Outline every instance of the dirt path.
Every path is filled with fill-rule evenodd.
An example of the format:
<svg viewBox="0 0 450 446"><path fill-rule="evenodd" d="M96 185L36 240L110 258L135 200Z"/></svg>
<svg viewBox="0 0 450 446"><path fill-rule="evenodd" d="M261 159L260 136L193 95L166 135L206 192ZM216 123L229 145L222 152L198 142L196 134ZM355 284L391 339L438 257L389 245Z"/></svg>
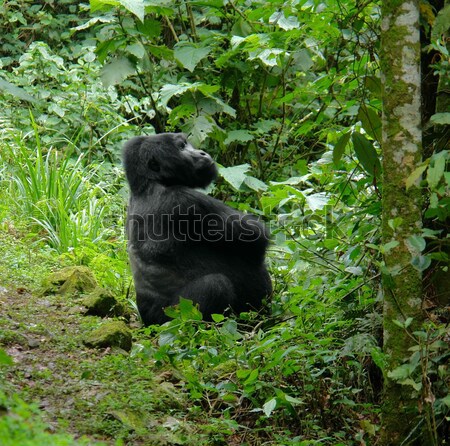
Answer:
<svg viewBox="0 0 450 446"><path fill-rule="evenodd" d="M8 375L11 385L27 400L36 402L45 415L46 420L56 431L61 422L57 420L65 420L68 430L80 434L90 433L86 428L79 431L83 424L76 414L84 405L83 410L89 412L89 407L99 393L106 390L86 385L81 378L84 366L80 363L89 363L105 353L84 348L82 341L83 326L87 325L80 313L80 308L75 305L67 305L67 299L59 296L37 297L23 290L14 291L4 290L0 294L1 334L0 341L5 350L14 360L14 365ZM101 440L108 440L103 436Z"/></svg>
<svg viewBox="0 0 450 446"><path fill-rule="evenodd" d="M16 392L26 401L37 403L52 430L69 432L76 437L84 436L110 444L116 444L117 438L122 438L126 445L205 444L203 436L199 431L199 423L186 418L186 402L178 382L166 371L160 371L155 374L148 362L121 351L106 349L89 349L82 343L83 337L102 322L100 318L83 315L79 300L61 296L36 296L22 289L16 290L1 288L0 290L0 345L14 361L7 374L7 387Z"/></svg>

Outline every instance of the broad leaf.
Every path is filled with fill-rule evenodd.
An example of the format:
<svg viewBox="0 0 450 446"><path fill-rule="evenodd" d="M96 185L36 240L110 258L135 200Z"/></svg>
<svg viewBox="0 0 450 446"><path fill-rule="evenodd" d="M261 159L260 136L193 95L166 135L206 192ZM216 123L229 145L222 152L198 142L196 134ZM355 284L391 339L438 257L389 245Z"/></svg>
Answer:
<svg viewBox="0 0 450 446"><path fill-rule="evenodd" d="M427 161L427 162L415 169L409 176L406 180L405 182L407 190L414 185L418 186L419 185L419 181L423 172L425 171L428 166L429 161Z"/></svg>
<svg viewBox="0 0 450 446"><path fill-rule="evenodd" d="M36 99L30 95L24 90L20 87L18 87L12 84L5 80L1 79L0 80L0 90L1 90L5 91L18 98L25 101L32 102L36 102Z"/></svg>
<svg viewBox="0 0 450 446"><path fill-rule="evenodd" d="M258 192L260 191L264 191L268 189L268 186L262 181L256 178L251 176L247 176L244 181L245 185L251 189Z"/></svg>
<svg viewBox="0 0 450 446"><path fill-rule="evenodd" d="M450 4L446 4L438 13L433 25L431 35L431 40L434 41L439 40L443 34L447 32L449 28L450 18Z"/></svg>
<svg viewBox="0 0 450 446"><path fill-rule="evenodd" d="M408 378L413 372L415 368L415 367L408 363L409 364L404 364L398 367L393 370L388 372L388 377L394 380L399 380Z"/></svg>
<svg viewBox="0 0 450 446"><path fill-rule="evenodd" d="M249 60L259 59L265 65L269 67L273 67L278 65L278 55L287 53L283 50L275 48L270 49L266 49L253 51L249 52Z"/></svg>
<svg viewBox="0 0 450 446"><path fill-rule="evenodd" d="M380 118L375 110L363 104L359 109L358 114L358 118L361 122L364 129L371 137L381 143L382 137L382 132L381 134L382 127L382 123Z"/></svg>
<svg viewBox="0 0 450 446"><path fill-rule="evenodd" d="M363 167L369 174L375 177L380 175L381 169L381 164L376 151L371 141L370 141L363 135L357 132L353 132L352 136L352 140L356 156Z"/></svg>
<svg viewBox="0 0 450 446"><path fill-rule="evenodd" d="M427 256L419 255L421 256L416 256L411 259L411 263L413 267L417 270L421 272L425 271L431 264L431 259Z"/></svg>
<svg viewBox="0 0 450 446"><path fill-rule="evenodd" d="M286 17L285 16L283 11L277 11L272 14L269 19L269 23L272 24L279 26L282 29L286 31L294 29L299 28L300 26L298 19L294 16L290 16Z"/></svg>
<svg viewBox="0 0 450 446"><path fill-rule="evenodd" d="M201 144L215 128L216 126L212 118L205 116L201 115L187 122L185 126L182 127L183 131L189 135L190 140L194 146L199 147Z"/></svg>
<svg viewBox="0 0 450 446"><path fill-rule="evenodd" d="M247 176L246 173L250 168L250 164L243 164L238 166L228 167L221 167L219 170L220 175L236 190L239 191L241 187Z"/></svg>
<svg viewBox="0 0 450 446"><path fill-rule="evenodd" d="M138 42L131 45L127 46L126 50L131 54L135 56L137 59L141 59L145 56L146 52L145 51L145 47L139 42Z"/></svg>
<svg viewBox="0 0 450 446"><path fill-rule="evenodd" d="M427 178L428 186L432 189L436 188L439 182L444 175L446 165L447 153L446 151L443 151L433 155L430 166L427 173Z"/></svg>
<svg viewBox="0 0 450 446"><path fill-rule="evenodd" d="M112 61L104 66L101 71L101 78L104 85L107 86L115 85L120 83L129 76L136 73L134 64L126 57L120 57L122 58L117 58Z"/></svg>
<svg viewBox="0 0 450 446"><path fill-rule="evenodd" d="M342 156L349 141L351 135L349 131L341 136L334 147L333 152L333 161L335 165L337 165L342 157Z"/></svg>
<svg viewBox="0 0 450 446"><path fill-rule="evenodd" d="M312 211L320 210L323 209L328 202L329 201L329 197L324 192L321 192L317 193L305 196L306 201L309 207Z"/></svg>
<svg viewBox="0 0 450 446"><path fill-rule="evenodd" d="M361 276L363 275L363 271L361 267L349 267L345 268L345 271L357 276Z"/></svg>
<svg viewBox="0 0 450 446"><path fill-rule="evenodd" d="M302 71L307 72L314 65L314 61L312 59L308 50L306 49L300 49L293 54L293 58L295 62L295 64L299 71Z"/></svg>
<svg viewBox="0 0 450 446"><path fill-rule="evenodd" d="M275 409L277 405L277 401L276 398L272 398L272 399L268 401L263 405L263 409L264 413L267 417L270 417L272 413Z"/></svg>
<svg viewBox="0 0 450 446"><path fill-rule="evenodd" d="M161 106L166 107L169 100L174 96L180 95L191 89L199 84L179 83L181 84L167 84L162 87L159 92L160 96L159 98L159 102Z"/></svg>
<svg viewBox="0 0 450 446"><path fill-rule="evenodd" d="M198 63L203 59L210 53L211 49L210 47L198 47L194 45L189 43L187 44L183 42L176 45L174 49L174 56L177 61L185 68L192 72L193 72Z"/></svg>
<svg viewBox="0 0 450 446"><path fill-rule="evenodd" d="M415 235L408 237L406 240L406 244L408 248L411 253L418 253L422 252L425 248L426 246L426 242L424 238L420 236L416 235Z"/></svg>
<svg viewBox="0 0 450 446"><path fill-rule="evenodd" d="M251 133L246 130L234 130L229 132L228 133L226 140L225 138L224 144L229 144L232 142L246 142L250 141L254 139L254 137Z"/></svg>
<svg viewBox="0 0 450 446"><path fill-rule="evenodd" d="M449 409L450 407L450 394L441 399L441 403L442 401Z"/></svg>
<svg viewBox="0 0 450 446"><path fill-rule="evenodd" d="M92 13L98 10L106 10L111 9L112 6L123 6L127 10L138 18L142 22L144 21L145 9L144 0L90 0L90 8Z"/></svg>
<svg viewBox="0 0 450 446"><path fill-rule="evenodd" d="M431 116L430 121L432 124L437 125L450 125L450 113L446 112L442 112L444 113L437 113Z"/></svg>

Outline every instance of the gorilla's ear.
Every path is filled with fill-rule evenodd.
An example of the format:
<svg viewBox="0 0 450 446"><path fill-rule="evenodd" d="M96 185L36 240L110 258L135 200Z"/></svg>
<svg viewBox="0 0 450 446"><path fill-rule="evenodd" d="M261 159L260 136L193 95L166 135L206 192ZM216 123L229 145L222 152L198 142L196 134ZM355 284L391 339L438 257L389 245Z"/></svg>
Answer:
<svg viewBox="0 0 450 446"><path fill-rule="evenodd" d="M148 159L147 165L149 169L155 172L159 172L160 170L160 165L156 159L156 158L152 156L149 160Z"/></svg>

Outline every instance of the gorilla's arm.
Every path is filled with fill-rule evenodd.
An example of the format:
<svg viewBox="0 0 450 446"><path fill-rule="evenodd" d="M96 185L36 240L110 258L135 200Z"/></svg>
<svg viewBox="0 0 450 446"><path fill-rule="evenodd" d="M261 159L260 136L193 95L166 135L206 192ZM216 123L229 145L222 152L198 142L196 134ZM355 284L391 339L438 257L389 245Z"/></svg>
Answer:
<svg viewBox="0 0 450 446"><path fill-rule="evenodd" d="M224 203L200 192L193 190L184 189L182 194L178 196L179 211L174 214L175 219L179 218L187 222L187 230L192 239L200 234L202 242L208 242L215 243L220 246L224 243L230 248L233 246L240 251L244 248L254 254L260 252L263 256L269 241L269 233L265 225L261 223L256 216L249 214L245 214L224 204Z"/></svg>

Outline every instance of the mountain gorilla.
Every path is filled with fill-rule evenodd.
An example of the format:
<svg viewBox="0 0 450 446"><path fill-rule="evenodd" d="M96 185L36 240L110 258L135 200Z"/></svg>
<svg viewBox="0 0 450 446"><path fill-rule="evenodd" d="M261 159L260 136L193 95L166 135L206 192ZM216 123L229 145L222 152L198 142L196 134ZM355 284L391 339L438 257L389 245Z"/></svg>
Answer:
<svg viewBox="0 0 450 446"><path fill-rule="evenodd" d="M123 152L124 168L131 192L127 220L128 250L136 291L138 309L145 325L160 324L170 319L164 314L163 308L178 304L180 296L198 304L205 320L211 320L212 313L222 313L229 307L236 313L261 308L262 299L272 294L272 284L263 260L270 236L266 229L255 216L246 215L194 189L206 187L217 177L217 168L209 154L195 149L188 143L185 135L178 133L167 133L157 135L135 137L125 144Z"/></svg>

